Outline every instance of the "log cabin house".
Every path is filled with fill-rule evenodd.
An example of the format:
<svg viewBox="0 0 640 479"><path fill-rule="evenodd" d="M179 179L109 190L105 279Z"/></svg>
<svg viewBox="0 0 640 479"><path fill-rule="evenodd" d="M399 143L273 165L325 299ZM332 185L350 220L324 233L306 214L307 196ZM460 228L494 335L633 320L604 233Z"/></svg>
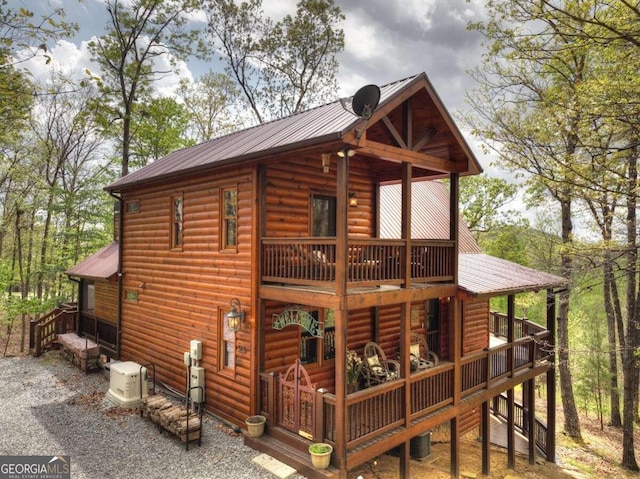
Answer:
<svg viewBox="0 0 640 479"><path fill-rule="evenodd" d="M154 364L158 379L175 388L185 391L184 354L193 339L201 340L207 410L240 427L248 416L261 413L268 419L265 435L245 442L287 463L308 477L346 477L348 471L394 448L399 452L399 477L409 477L412 440L445 423L450 428L452 476L459 476L459 435L480 426L484 474L489 470L489 413L501 411L509 426L511 458L517 421L530 439L530 459L543 454L552 462L555 454L553 345L555 294L568 283L561 278L482 254L458 214L458 182L461 175L479 174L480 166L424 73L383 86L379 103L369 119L356 116L339 101L180 150L108 185L106 189L118 200L117 241L66 272L80 283L80 329L95 338L112 357ZM546 328L514 317L514 297L518 292L547 291L548 318ZM312 441L333 445L330 469L314 471L305 452ZM535 416L534 380L546 377L548 416L545 424ZM355 385L348 384L347 350L365 362ZM504 316L490 313L489 298L507 295L509 308ZM378 382L365 375L381 365L397 368ZM525 406L515 405L514 387L525 385ZM366 348L374 348L377 358L365 359Z"/></svg>

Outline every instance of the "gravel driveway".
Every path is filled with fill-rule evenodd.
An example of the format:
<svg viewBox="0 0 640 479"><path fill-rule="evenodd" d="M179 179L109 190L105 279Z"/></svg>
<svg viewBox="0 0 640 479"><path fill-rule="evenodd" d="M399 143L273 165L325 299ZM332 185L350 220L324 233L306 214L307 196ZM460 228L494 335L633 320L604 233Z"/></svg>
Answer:
<svg viewBox="0 0 640 479"><path fill-rule="evenodd" d="M113 407L104 397L110 385L104 375L97 373L86 375L59 356L59 352L51 351L40 358L25 357L0 359L0 455L70 455L72 479L199 478L274 478L266 470L252 463L252 458L260 453L243 445L243 438L214 418L204 417L202 447L194 441L186 452L184 444L174 436L160 432L154 424L131 411Z"/></svg>

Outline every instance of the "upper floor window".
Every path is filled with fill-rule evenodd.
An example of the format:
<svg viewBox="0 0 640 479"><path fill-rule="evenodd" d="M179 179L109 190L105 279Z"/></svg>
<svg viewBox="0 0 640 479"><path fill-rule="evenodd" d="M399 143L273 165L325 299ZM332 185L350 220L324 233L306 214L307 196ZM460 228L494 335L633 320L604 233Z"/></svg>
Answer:
<svg viewBox="0 0 640 479"><path fill-rule="evenodd" d="M181 249L183 244L183 196L174 196L172 199L172 211L171 216L172 220L171 233L171 249Z"/></svg>
<svg viewBox="0 0 640 479"><path fill-rule="evenodd" d="M311 211L312 222L311 235L314 237L327 237L336 236L336 212L337 206L336 197L327 195L313 194L311 202L312 213Z"/></svg>
<svg viewBox="0 0 640 479"><path fill-rule="evenodd" d="M222 210L221 219L221 250L236 250L237 246L237 187L222 188L221 201Z"/></svg>

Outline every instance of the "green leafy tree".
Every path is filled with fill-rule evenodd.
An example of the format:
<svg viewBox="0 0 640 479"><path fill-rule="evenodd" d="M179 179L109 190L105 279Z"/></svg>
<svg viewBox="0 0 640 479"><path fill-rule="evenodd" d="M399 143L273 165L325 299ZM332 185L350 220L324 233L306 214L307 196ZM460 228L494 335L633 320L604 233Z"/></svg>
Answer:
<svg viewBox="0 0 640 479"><path fill-rule="evenodd" d="M137 109L135 122L136 128L131 145L131 164L136 168L141 167L164 156L177 149L194 144L186 136L189 120L188 112L185 107L172 98L162 97L152 99Z"/></svg>
<svg viewBox="0 0 640 479"><path fill-rule="evenodd" d="M200 6L199 0L135 0L128 2L117 0L105 0L108 17L107 33L89 44L93 59L100 65L101 71L99 76L91 75L97 82L103 96L101 102L106 105L103 122L105 127L118 127L121 152L121 173L123 177L129 173L130 150L135 128L134 121L139 100L149 97L154 82L171 72L179 59L185 59L193 53L194 45L198 45L199 31L186 29L190 15L196 13Z"/></svg>
<svg viewBox="0 0 640 479"><path fill-rule="evenodd" d="M231 132L238 129L240 114L233 115L233 110L237 108L239 92L232 80L225 74L211 71L204 75L196 82L182 79L177 93L182 97L185 107L189 114L189 127L192 132L190 136L197 142L205 141Z"/></svg>
<svg viewBox="0 0 640 479"><path fill-rule="evenodd" d="M262 123L269 120L298 112L323 102L334 95L337 88L338 63L335 57L344 49L344 34L341 26L344 16L332 0L303 0L298 3L295 17L288 15L276 23L264 16L261 6L262 0L250 0L239 5L233 0L208 0L206 8L211 42L226 64L227 73L235 79L257 122Z"/></svg>

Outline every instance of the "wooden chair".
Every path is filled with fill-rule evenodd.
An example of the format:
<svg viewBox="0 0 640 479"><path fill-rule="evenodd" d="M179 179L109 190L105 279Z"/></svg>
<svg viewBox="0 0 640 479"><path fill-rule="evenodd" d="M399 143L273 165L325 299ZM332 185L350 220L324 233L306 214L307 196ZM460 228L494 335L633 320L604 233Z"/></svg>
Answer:
<svg viewBox="0 0 640 479"><path fill-rule="evenodd" d="M400 365L396 360L387 359L381 347L376 342L368 342L364 348L364 366L363 370L366 383L368 387L374 385L381 384L387 381L399 378L400 374Z"/></svg>
<svg viewBox="0 0 640 479"><path fill-rule="evenodd" d="M410 353L412 362L416 363L416 369L420 370L435 366L439 364L439 359L436 353L430 350L424 335L415 332L410 334Z"/></svg>

